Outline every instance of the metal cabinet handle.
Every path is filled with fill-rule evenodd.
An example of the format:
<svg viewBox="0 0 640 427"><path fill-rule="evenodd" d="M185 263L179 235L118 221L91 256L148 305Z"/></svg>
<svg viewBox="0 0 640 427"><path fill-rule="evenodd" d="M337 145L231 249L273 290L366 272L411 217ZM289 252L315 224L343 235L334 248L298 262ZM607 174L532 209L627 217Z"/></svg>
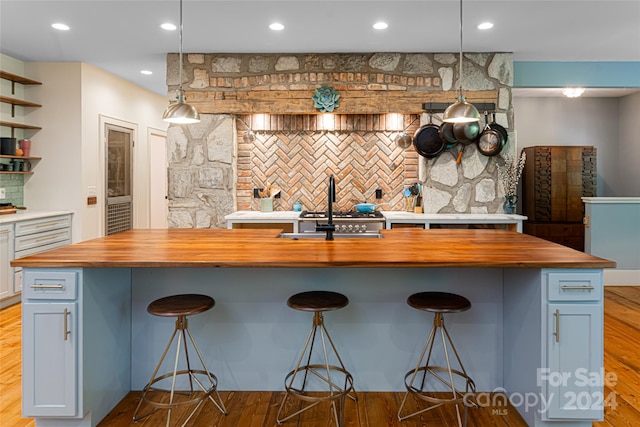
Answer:
<svg viewBox="0 0 640 427"><path fill-rule="evenodd" d="M8 234L11 232L8 230L0 230L0 234Z"/></svg>
<svg viewBox="0 0 640 427"><path fill-rule="evenodd" d="M69 309L64 309L64 314L63 312L64 319L63 323L64 335L64 341L66 341L68 340L68 336L70 333L70 331L68 331L68 315L70 314L68 310Z"/></svg>
<svg viewBox="0 0 640 427"><path fill-rule="evenodd" d="M586 285L582 286L562 285L561 288L563 290L591 290L595 289L594 286Z"/></svg>
<svg viewBox="0 0 640 427"><path fill-rule="evenodd" d="M52 226L56 225L60 223L60 221L52 221L52 222L37 224L36 223L35 228L49 227Z"/></svg>
<svg viewBox="0 0 640 427"><path fill-rule="evenodd" d="M61 236L57 235L52 235L47 237L36 239L35 242L38 243L45 241L53 240L58 238Z"/></svg>
<svg viewBox="0 0 640 427"><path fill-rule="evenodd" d="M33 284L29 286L33 289L62 289L63 287L63 285L61 284L41 285L42 284Z"/></svg>
<svg viewBox="0 0 640 427"><path fill-rule="evenodd" d="M555 326L555 330L556 342L559 342L560 336L560 327L559 323L560 319L560 314L559 309L556 309L555 314L555 321L556 325Z"/></svg>

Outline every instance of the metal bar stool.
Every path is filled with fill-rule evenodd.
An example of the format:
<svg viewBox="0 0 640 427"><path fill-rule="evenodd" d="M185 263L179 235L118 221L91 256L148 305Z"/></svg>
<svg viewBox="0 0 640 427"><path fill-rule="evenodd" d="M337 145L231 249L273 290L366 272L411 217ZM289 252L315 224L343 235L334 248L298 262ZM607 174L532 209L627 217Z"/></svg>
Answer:
<svg viewBox="0 0 640 427"><path fill-rule="evenodd" d="M467 405L478 407L473 400L465 397L469 392L472 397L475 393L475 385L473 381L468 375L444 323L444 313L454 313L466 311L471 308L471 302L466 298L455 294L440 292L424 292L414 294L408 297L407 302L413 308L434 313L433 326L415 369L407 372L404 381L407 390L398 411L398 420L403 421L414 416L447 404L455 404L458 427L466 426L467 418ZM447 367L430 365L431 355L438 331L440 332ZM405 415L401 415L408 395L410 394L427 403L427 407ZM450 397L437 397L430 395L427 389L429 379L433 379L436 384L440 383L447 387L446 395L450 393ZM459 366L459 370L451 367L448 346L452 349ZM464 392L456 388L454 377L458 378L458 383L465 382ZM459 404L464 404L464 418L460 413ZM417 379L420 385L415 384ZM423 364L426 355L426 360Z"/></svg>
<svg viewBox="0 0 640 427"><path fill-rule="evenodd" d="M345 396L356 400L355 390L353 386L353 377L346 369L330 336L324 324L323 312L340 309L348 305L348 298L340 293L324 291L310 291L296 294L290 297L287 302L288 306L294 309L314 313L313 323L295 368L285 376L285 388L286 392L277 414L277 421L278 425L314 407L322 402L330 401L336 426L341 426L344 421L344 412ZM289 397L298 399L308 403L300 409L288 415L283 415L283 409ZM322 348L322 363L311 363L312 356L318 333ZM332 351L338 364L330 365L328 350ZM319 392L314 381L327 389ZM340 402L340 410L337 409L336 401ZM330 348L326 345L325 336L328 341ZM306 354L306 363L302 364Z"/></svg>
<svg viewBox="0 0 640 427"><path fill-rule="evenodd" d="M226 410L217 389L217 378L207 368L188 326L187 316L204 312L212 308L215 304L214 299L206 295L192 294L184 294L165 297L155 300L148 305L147 310L152 315L163 317L177 317L173 333L153 373L149 382L144 388L141 398L135 410L133 417L134 423L160 409L168 409L166 426L169 427L171 418L171 410L184 405L196 405L181 426L185 426L203 402L208 398L226 416ZM176 336L177 340L175 358L172 371L158 376L158 372ZM190 362L187 341L189 341L196 353L203 369L193 369ZM176 390L176 378L182 375L187 376L189 384L189 390ZM178 370L178 364L181 348L184 349L187 370ZM171 379L170 391L153 385L167 378ZM150 411L138 416L138 412L143 402L153 407ZM194 397L194 381L202 394ZM161 398L169 391L169 402L163 402ZM213 397L214 392L217 397L217 401ZM158 396L153 392L160 392ZM180 396L188 396L181 399Z"/></svg>

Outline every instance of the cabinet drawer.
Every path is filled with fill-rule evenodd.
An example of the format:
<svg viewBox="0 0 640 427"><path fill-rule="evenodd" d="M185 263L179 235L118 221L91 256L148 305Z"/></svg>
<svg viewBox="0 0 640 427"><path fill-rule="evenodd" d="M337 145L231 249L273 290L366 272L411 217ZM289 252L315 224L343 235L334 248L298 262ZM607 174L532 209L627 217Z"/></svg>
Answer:
<svg viewBox="0 0 640 427"><path fill-rule="evenodd" d="M16 237L15 240L15 251L17 252L49 245L57 247L56 245L51 245L60 242L70 242L71 234L70 228L64 228L62 229L54 230Z"/></svg>
<svg viewBox="0 0 640 427"><path fill-rule="evenodd" d="M59 216L49 217L17 222L15 226L15 237L36 233L63 228L70 228L71 224L71 219L70 215L61 215Z"/></svg>
<svg viewBox="0 0 640 427"><path fill-rule="evenodd" d="M23 271L23 291L26 299L72 300L76 299L77 287L77 272L71 271Z"/></svg>
<svg viewBox="0 0 640 427"><path fill-rule="evenodd" d="M601 273L549 273L547 278L548 294L549 301L599 301L602 299L603 287Z"/></svg>

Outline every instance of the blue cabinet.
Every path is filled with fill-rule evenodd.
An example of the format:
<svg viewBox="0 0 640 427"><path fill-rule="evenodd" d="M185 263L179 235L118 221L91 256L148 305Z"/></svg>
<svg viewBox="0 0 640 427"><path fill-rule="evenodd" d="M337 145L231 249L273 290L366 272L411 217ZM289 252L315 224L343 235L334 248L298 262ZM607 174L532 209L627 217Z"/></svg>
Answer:
<svg viewBox="0 0 640 427"><path fill-rule="evenodd" d="M25 285L22 310L23 326L23 417L76 417L79 413L79 397L78 352L80 337L80 313L78 309L77 293L79 277L77 271L61 271L34 270L25 272L24 279Z"/></svg>
<svg viewBox="0 0 640 427"><path fill-rule="evenodd" d="M603 357L603 334L602 273L577 273L548 273L547 280L548 300L546 318L546 338L547 354L546 366L541 369L539 377L549 403L546 419L601 419L604 413L603 408L606 402L603 385L605 379Z"/></svg>
<svg viewBox="0 0 640 427"><path fill-rule="evenodd" d="M24 336L23 345L23 417L52 416L77 416L77 404L77 304L71 302L65 303L59 302L53 303L44 302L40 303L23 303L23 326L29 333Z"/></svg>

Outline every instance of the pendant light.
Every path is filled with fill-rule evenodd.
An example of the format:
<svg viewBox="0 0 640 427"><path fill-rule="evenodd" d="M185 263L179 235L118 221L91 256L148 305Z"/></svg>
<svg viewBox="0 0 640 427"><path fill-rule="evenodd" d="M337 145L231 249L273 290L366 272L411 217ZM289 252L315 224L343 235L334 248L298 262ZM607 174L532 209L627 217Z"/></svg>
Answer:
<svg viewBox="0 0 640 427"><path fill-rule="evenodd" d="M199 115L196 108L186 103L185 91L183 90L182 83L183 57L183 35L182 0L180 0L180 16L179 39L179 87L176 100L169 105L164 112L162 119L168 123L185 124L196 123L200 121Z"/></svg>
<svg viewBox="0 0 640 427"><path fill-rule="evenodd" d="M442 122L461 123L479 122L480 115L477 109L470 103L466 102L465 97L462 92L463 70L463 56L462 52L463 36L463 13L462 0L460 0L460 40L459 63L459 93L457 101L446 109L443 115Z"/></svg>

